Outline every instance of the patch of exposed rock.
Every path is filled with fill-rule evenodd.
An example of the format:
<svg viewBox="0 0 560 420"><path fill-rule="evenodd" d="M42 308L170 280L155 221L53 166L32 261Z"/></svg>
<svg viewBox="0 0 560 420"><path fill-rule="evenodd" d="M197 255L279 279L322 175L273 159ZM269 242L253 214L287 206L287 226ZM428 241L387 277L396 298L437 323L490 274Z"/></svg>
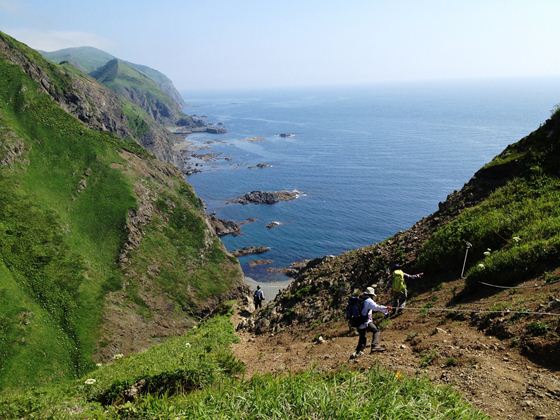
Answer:
<svg viewBox="0 0 560 420"><path fill-rule="evenodd" d="M129 253L140 245L143 235L143 227L147 225L151 220L154 209L151 193L148 189L138 183L135 187L135 191L138 202L137 209L133 209L129 210L126 223L127 239L121 249L119 256L119 262L122 266L127 264Z"/></svg>
<svg viewBox="0 0 560 420"><path fill-rule="evenodd" d="M210 224L217 235L221 237L230 234L235 236L241 234L240 225L234 221L229 220L225 220L218 218L215 214L211 214L208 219L209 219Z"/></svg>
<svg viewBox="0 0 560 420"><path fill-rule="evenodd" d="M281 201L287 201L296 199L300 197L302 193L296 190L290 191L285 190L283 191L268 192L260 191L254 191L247 193L242 196L235 199L229 201L228 203L243 204L241 205L252 204L267 204L269 205L277 203Z"/></svg>
<svg viewBox="0 0 560 420"><path fill-rule="evenodd" d="M269 259L255 259L257 260L252 260L249 262L249 266L252 267L271 264L273 263L273 260Z"/></svg>
<svg viewBox="0 0 560 420"><path fill-rule="evenodd" d="M1 133L0 142L0 166L8 166L12 164L21 158L25 151L25 146L24 142L11 132L5 132Z"/></svg>
<svg viewBox="0 0 560 420"><path fill-rule="evenodd" d="M254 247L256 246L252 246L250 247L246 247L234 250L232 253L235 257L238 257L250 255L266 253L266 252L271 251L269 247L262 246Z"/></svg>

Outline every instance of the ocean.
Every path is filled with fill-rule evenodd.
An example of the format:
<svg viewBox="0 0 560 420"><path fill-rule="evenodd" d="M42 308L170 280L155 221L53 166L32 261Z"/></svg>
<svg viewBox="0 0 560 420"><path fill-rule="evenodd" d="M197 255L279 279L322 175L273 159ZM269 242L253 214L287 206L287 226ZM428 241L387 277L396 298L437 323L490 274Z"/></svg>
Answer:
<svg viewBox="0 0 560 420"><path fill-rule="evenodd" d="M373 86L244 91L185 92L186 113L206 116L209 122L222 122L229 132L222 134L197 133L186 137L199 155L207 155L206 161L198 161L203 171L187 177L210 211L220 218L241 221L255 217L255 222L242 225L242 235L222 237L228 250L249 246L266 246L271 248L268 253L239 258L245 274L258 281L283 281L286 276L277 270L295 261L343 252L383 240L436 210L439 202L456 189L460 189L477 170L508 145L528 134L548 118L554 105L560 102L560 79L536 80L468 81L392 84ZM270 205L252 205L226 204L229 200L252 190L274 191L296 189L304 194L299 199ZM250 260L272 260L270 264L250 266ZM270 230L265 226L276 220L282 224ZM293 133L294 137L282 138L279 133ZM271 167L255 168L260 162Z"/></svg>

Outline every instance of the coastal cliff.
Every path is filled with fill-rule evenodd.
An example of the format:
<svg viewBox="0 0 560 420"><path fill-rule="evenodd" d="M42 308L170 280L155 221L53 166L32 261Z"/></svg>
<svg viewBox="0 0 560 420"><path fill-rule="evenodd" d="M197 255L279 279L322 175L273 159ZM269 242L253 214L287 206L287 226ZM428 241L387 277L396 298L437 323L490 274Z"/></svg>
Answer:
<svg viewBox="0 0 560 420"><path fill-rule="evenodd" d="M0 221L0 388L54 382L80 375L99 362L111 360L114 355L139 351L170 336L180 334L216 307L215 301L234 296L242 285L242 274L237 260L227 253L207 222L202 204L177 168L163 160L171 160L170 139L153 120L146 119L148 137L140 138L130 118L130 105L112 91L68 64L56 65L46 61L40 54L4 34L0 34ZM139 144L144 144L162 159L158 159Z"/></svg>

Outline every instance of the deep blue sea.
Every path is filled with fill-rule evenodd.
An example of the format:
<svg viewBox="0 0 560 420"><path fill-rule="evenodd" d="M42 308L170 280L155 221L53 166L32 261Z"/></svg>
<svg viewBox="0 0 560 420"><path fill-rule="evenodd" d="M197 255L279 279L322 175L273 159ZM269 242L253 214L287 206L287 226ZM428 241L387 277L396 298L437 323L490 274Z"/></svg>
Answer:
<svg viewBox="0 0 560 420"><path fill-rule="evenodd" d="M536 128L549 117L551 108L560 101L560 79L483 81L396 84L360 87L221 92L190 92L185 94L188 113L207 116L210 122L222 122L229 132L221 135L195 134L186 139L202 149L196 153L217 153L217 159L206 163L202 173L191 175L189 181L210 210L222 218L240 221L254 216L258 221L242 226L242 236L222 238L228 250L252 245L272 247L269 253L240 258L245 274L261 281L284 279L283 275L266 270L270 267L283 267L297 260L338 253L382 240L436 210L439 202L454 190L461 188L474 172L509 144L518 140ZM275 191L284 189L301 191L306 194L297 200L270 205L251 205L225 204L228 200L253 190ZM272 259L272 265L249 267L250 259ZM281 221L281 226L270 230L265 227L271 221ZM250 168L260 162L273 165L265 169ZM295 133L295 138L280 138L278 133ZM246 138L263 136L263 141L251 142Z"/></svg>

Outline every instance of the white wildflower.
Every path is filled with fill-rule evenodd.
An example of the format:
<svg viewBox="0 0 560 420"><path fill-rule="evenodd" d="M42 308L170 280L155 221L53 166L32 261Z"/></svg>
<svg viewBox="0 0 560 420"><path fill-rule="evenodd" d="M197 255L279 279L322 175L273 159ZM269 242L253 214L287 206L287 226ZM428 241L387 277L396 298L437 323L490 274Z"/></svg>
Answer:
<svg viewBox="0 0 560 420"><path fill-rule="evenodd" d="M102 363L96 363L97 368L98 367L102 367L103 366Z"/></svg>
<svg viewBox="0 0 560 420"><path fill-rule="evenodd" d="M96 379L92 378L88 378L90 379L86 379L84 383L87 385L92 385L96 383Z"/></svg>
<svg viewBox="0 0 560 420"><path fill-rule="evenodd" d="M481 263L479 265L478 263L478 268L481 269L485 269L485 265Z"/></svg>
<svg viewBox="0 0 560 420"><path fill-rule="evenodd" d="M490 252L493 251L489 248L487 248L486 252Z"/></svg>
<svg viewBox="0 0 560 420"><path fill-rule="evenodd" d="M490 251L486 251L482 253L486 256L492 255L491 254L491 252Z"/></svg>
<svg viewBox="0 0 560 420"><path fill-rule="evenodd" d="M512 238L516 243L521 241L521 238L519 236L515 236Z"/></svg>
<svg viewBox="0 0 560 420"><path fill-rule="evenodd" d="M186 341L185 346L186 348L190 348L191 347L191 343L187 342Z"/></svg>
<svg viewBox="0 0 560 420"><path fill-rule="evenodd" d="M115 354L113 357L114 360L117 360L122 358L125 356L121 353L117 353L119 354Z"/></svg>

